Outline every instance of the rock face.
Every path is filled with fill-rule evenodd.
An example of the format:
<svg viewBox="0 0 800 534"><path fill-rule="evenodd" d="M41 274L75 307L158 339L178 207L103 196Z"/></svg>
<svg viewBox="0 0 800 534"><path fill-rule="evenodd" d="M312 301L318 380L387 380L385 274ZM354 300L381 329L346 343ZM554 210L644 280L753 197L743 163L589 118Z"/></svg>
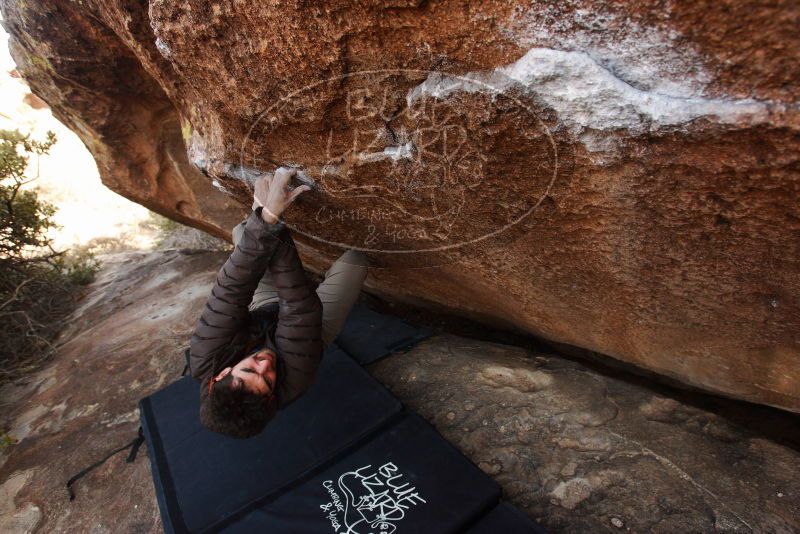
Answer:
<svg viewBox="0 0 800 534"><path fill-rule="evenodd" d="M80 135L96 158L107 186L166 215L221 236L246 212L254 177L279 165L294 165L318 185L287 213L305 261L320 271L345 247L365 249L376 266L366 284L376 293L434 307L596 351L713 392L800 412L800 112L798 105L800 7L797 3L719 2L613 4L583 0L564 2L434 2L400 1L312 4L198 0L134 2L88 0L82 3L1 0L19 70L56 114Z"/></svg>
<svg viewBox="0 0 800 534"><path fill-rule="evenodd" d="M127 464L122 452L76 484L77 499L70 503L64 483L73 475L134 438L139 424L138 400L179 377L183 366L182 353L225 253L192 254L170 251L148 254L123 252L106 258L103 268L59 339L59 352L47 366L25 383L0 389L3 408L0 418L0 427L15 443L0 450L0 500L1 532L162 532L147 456L143 455L132 464Z"/></svg>
<svg viewBox="0 0 800 534"><path fill-rule="evenodd" d="M384 360L369 369L410 408L416 410L503 487L505 497L537 519L551 533L611 532L620 530L669 534L696 532L800 532L800 485L794 471L799 465L797 416L781 416L773 411L664 390L655 391L626 376L589 369L575 362L514 347L443 335L423 342L409 353Z"/></svg>
<svg viewBox="0 0 800 534"><path fill-rule="evenodd" d="M408 406L416 410L503 487L505 496L537 519L552 533L627 531L665 533L702 532L787 534L800 531L800 426L798 416L772 409L665 389L651 390L629 376L594 369L548 354L440 333L405 353L379 362L368 369ZM64 484L73 475L134 437L138 424L137 400L177 379L183 366L183 352L225 253L174 251L118 254L110 258L71 319L52 362L25 383L0 389L0 428L17 443L0 447L0 532L113 532L154 533L162 531L145 448L133 464L127 464L122 452L75 484L76 499L70 503Z"/></svg>

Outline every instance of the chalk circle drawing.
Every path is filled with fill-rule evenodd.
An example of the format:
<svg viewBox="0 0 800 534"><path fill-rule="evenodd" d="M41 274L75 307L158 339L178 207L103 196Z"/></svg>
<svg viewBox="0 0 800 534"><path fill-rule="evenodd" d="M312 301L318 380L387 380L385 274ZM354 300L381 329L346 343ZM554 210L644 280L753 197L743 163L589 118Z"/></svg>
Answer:
<svg viewBox="0 0 800 534"><path fill-rule="evenodd" d="M394 463L388 462L376 468L368 465L343 473L336 481L328 480L322 483L329 497L329 501L319 506L329 521L334 532L346 534L393 534L411 508L427 503L416 488L404 479L404 475Z"/></svg>
<svg viewBox="0 0 800 534"><path fill-rule="evenodd" d="M301 227L287 223L293 231L325 244L369 252L400 254L446 251L485 240L510 229L528 217L550 192L559 171L558 147L551 133L532 105L509 91L507 84L497 87L484 81L440 72L403 69L352 72L312 83L280 98L256 117L243 140L239 169L260 169L281 165L298 167L303 180L311 179L328 198ZM293 135L305 153L320 153L316 161L299 164L269 159L259 153L268 137L281 135L288 125L294 128ZM360 232L345 243L335 229L348 220ZM515 161L523 161L511 173L514 179L497 175L504 161ZM505 136L512 155L496 154L494 136ZM436 87L423 90L432 80L445 81L449 86L439 94ZM297 134L304 124L314 125L314 132ZM484 206L498 195L495 205Z"/></svg>

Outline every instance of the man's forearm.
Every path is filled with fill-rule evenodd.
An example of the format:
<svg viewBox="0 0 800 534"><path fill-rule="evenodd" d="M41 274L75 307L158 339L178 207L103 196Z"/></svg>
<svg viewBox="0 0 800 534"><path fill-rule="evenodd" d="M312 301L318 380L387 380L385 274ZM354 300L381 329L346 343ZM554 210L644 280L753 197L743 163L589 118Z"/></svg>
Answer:
<svg viewBox="0 0 800 534"><path fill-rule="evenodd" d="M306 276L292 237L288 231L282 233L282 242L278 248L270 264L272 279L279 297L280 305L275 337L277 347L286 364L284 377L278 392L279 407L284 407L292 402L305 392L313 382L323 353L322 328L322 305L315 289Z"/></svg>
<svg viewBox="0 0 800 534"><path fill-rule="evenodd" d="M264 220L259 207L252 212L246 221L241 238L225 263L218 273L215 283L192 336L190 351L190 366L194 377L201 378L210 372L219 372L218 367L225 363L218 360L221 352L229 352L229 348L247 327L248 307L259 281L266 270L279 242L277 236L284 227L283 223L272 224Z"/></svg>

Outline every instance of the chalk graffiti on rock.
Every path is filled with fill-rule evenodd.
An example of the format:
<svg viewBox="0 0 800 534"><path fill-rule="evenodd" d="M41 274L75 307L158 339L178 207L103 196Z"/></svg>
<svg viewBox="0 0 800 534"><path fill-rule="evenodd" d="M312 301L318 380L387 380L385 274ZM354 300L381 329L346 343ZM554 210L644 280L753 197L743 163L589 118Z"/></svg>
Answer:
<svg viewBox="0 0 800 534"><path fill-rule="evenodd" d="M393 462L388 462L374 470L370 464L343 474L335 481L327 480L322 483L329 496L329 501L319 506L329 521L334 532L344 534L393 534L406 515L407 511L413 507L426 502L417 489L404 479L398 467Z"/></svg>
<svg viewBox="0 0 800 534"><path fill-rule="evenodd" d="M334 246L388 254L440 253L482 241L509 230L530 215L548 195L559 170L558 148L547 123L540 118L541 104L501 84L494 85L477 79L429 71L392 69L347 73L311 83L273 101L255 118L242 144L240 168L266 169L282 163L299 168L316 183L317 196L308 198L305 216L289 227L300 235ZM296 153L303 161L293 160Z"/></svg>

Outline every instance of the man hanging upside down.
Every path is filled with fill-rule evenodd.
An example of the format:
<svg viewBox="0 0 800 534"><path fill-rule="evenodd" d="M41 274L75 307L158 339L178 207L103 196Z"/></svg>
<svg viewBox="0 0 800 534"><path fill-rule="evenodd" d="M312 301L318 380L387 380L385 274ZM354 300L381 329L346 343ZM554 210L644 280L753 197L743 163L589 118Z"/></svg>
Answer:
<svg viewBox="0 0 800 534"><path fill-rule="evenodd" d="M262 176L255 184L253 209L248 218L233 229L234 250L221 269L191 338L189 363L192 376L201 382L200 420L208 429L237 438L247 438L259 433L276 413L302 395L312 384L325 347L336 337L357 297L367 273L367 259L363 253L348 249L327 271L324 280L315 291L306 276L291 236L280 216L295 199L310 188L307 184L291 188L290 180L296 173L295 169L280 168L271 176Z"/></svg>

